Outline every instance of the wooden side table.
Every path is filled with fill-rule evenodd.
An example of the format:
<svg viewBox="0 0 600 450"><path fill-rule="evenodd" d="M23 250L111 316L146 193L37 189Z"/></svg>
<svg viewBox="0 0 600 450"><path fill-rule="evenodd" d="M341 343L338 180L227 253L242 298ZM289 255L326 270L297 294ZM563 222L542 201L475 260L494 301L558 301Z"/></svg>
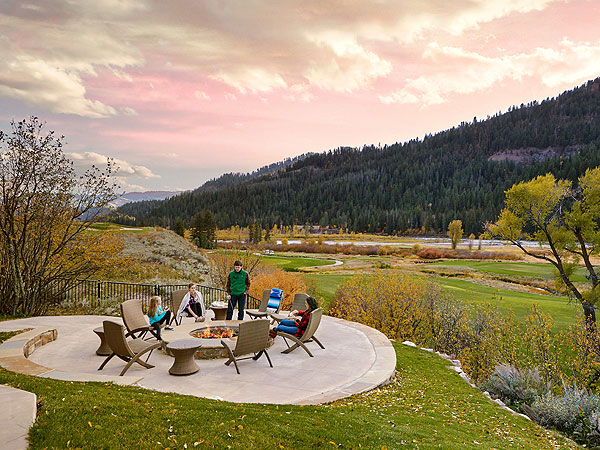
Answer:
<svg viewBox="0 0 600 450"><path fill-rule="evenodd" d="M213 320L226 320L227 310L228 306L210 306L210 309L214 312L214 316Z"/></svg>
<svg viewBox="0 0 600 450"><path fill-rule="evenodd" d="M100 339L100 345L96 351L96 354L102 356L107 356L113 353L111 349L108 345L105 340L104 331L103 327L98 327L93 330L96 333Z"/></svg>
<svg viewBox="0 0 600 450"><path fill-rule="evenodd" d="M172 366L169 370L170 375L188 375L198 372L200 368L196 363L194 357L197 350L201 347L201 343L199 339L189 338L191 339L184 339L176 340L167 344L167 349L174 357L174 361Z"/></svg>

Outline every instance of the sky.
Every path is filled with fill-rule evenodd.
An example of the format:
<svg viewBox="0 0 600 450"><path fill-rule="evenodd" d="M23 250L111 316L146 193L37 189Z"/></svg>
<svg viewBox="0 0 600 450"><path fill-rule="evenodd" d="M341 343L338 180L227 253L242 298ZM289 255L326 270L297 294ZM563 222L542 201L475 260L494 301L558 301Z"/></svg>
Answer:
<svg viewBox="0 0 600 450"><path fill-rule="evenodd" d="M65 151L79 169L114 158L120 168L117 178L124 191L193 189L226 172L245 172L307 152L322 152L342 146L384 145L416 138L503 111L511 106L555 96L600 75L600 0L236 0L75 0L53 1L1 0L0 5L0 130L10 130L10 122L34 115L46 123L46 128L66 137Z"/></svg>

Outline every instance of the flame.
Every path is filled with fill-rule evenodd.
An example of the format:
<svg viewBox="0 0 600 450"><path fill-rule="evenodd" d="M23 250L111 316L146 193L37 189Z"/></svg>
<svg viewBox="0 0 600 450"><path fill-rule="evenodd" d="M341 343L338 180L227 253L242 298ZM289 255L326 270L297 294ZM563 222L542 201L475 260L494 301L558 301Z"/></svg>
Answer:
<svg viewBox="0 0 600 450"><path fill-rule="evenodd" d="M234 335L234 330L230 328L213 328L207 327L201 331L194 332L194 337L204 339L208 339L232 338Z"/></svg>

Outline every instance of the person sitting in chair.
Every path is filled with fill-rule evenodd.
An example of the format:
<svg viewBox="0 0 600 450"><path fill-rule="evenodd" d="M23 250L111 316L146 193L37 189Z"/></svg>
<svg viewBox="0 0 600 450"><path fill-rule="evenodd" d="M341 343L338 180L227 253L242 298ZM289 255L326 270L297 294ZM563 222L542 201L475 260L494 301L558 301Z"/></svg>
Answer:
<svg viewBox="0 0 600 450"><path fill-rule="evenodd" d="M161 305L161 296L154 296L150 298L150 303L147 314L149 318L149 323L155 330L157 340L161 341L161 329L162 325L166 324L165 330L173 330L173 327L168 326L171 316L171 312L167 306L163 309Z"/></svg>
<svg viewBox="0 0 600 450"><path fill-rule="evenodd" d="M290 313L291 316L295 316L295 318L283 319L278 326L270 330L269 334L273 338L276 336L278 331L279 331L293 335L297 337L301 337L307 328L311 312L319 307L317 301L314 297L310 296L306 300L306 309L303 311L299 310L295 310Z"/></svg>
<svg viewBox="0 0 600 450"><path fill-rule="evenodd" d="M195 318L196 322L204 321L205 315L205 309L202 295L196 291L196 284L190 283L188 287L188 291L183 298L180 304L177 314L177 318L184 316L186 314Z"/></svg>

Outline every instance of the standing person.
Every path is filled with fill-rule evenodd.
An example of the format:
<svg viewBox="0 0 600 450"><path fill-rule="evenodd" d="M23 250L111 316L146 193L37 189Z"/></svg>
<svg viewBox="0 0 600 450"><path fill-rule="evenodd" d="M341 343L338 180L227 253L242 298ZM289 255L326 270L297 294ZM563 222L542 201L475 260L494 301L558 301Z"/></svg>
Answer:
<svg viewBox="0 0 600 450"><path fill-rule="evenodd" d="M177 320L187 314L195 318L196 322L204 321L205 309L202 296L196 289L197 287L195 283L190 283L188 286L188 291L183 298L180 304L177 314Z"/></svg>
<svg viewBox="0 0 600 450"><path fill-rule="evenodd" d="M242 269L242 262L237 259L234 263L234 270L230 272L228 276L226 289L228 294L228 299L229 299L227 311L226 320L232 320L233 311L237 303L238 315L238 320L243 320L246 295L248 292L250 285L250 281L248 273Z"/></svg>
<svg viewBox="0 0 600 450"><path fill-rule="evenodd" d="M161 340L161 325L164 323L169 323L171 316L171 312L167 305L163 311L161 304L161 296L154 296L150 298L150 303L148 311L149 322L152 327L156 330L156 336L158 340ZM173 328L169 326L165 326L167 330L173 330Z"/></svg>

